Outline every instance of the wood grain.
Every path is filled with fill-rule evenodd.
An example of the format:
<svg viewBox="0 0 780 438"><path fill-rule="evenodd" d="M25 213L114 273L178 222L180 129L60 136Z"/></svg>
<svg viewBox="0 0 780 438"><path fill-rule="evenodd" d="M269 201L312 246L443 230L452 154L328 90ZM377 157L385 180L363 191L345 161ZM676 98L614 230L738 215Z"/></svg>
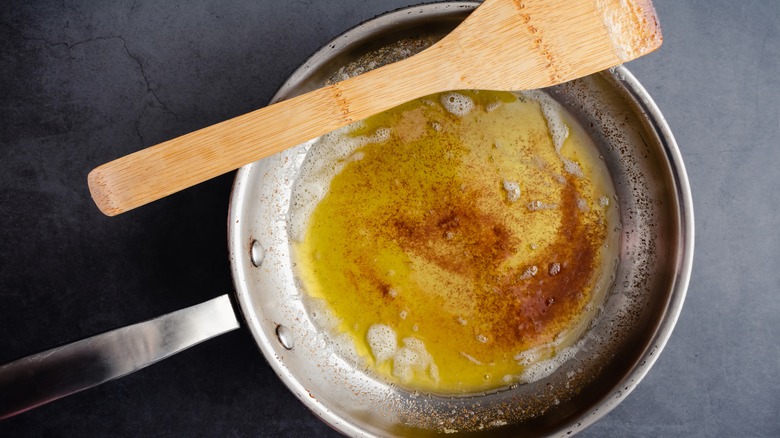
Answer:
<svg viewBox="0 0 780 438"><path fill-rule="evenodd" d="M417 98L440 91L463 89L518 90L547 87L600 71L646 54L661 45L661 31L650 0L590 0L573 2L569 0L486 0L455 30L429 49L407 59L147 148L97 167L88 175L88 184L94 201L103 213L113 216L169 195L344 126Z"/></svg>

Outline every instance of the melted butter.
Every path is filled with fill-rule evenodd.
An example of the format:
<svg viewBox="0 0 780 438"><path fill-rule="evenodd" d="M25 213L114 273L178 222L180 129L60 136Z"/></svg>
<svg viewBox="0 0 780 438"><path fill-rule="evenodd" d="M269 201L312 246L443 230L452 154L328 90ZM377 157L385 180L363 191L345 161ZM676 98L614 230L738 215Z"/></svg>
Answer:
<svg viewBox="0 0 780 438"><path fill-rule="evenodd" d="M310 299L324 301L335 322L330 329L351 338L357 355L378 375L411 389L440 393L469 393L493 389L528 380L532 367L573 346L584 332L605 292L614 263L616 208L603 200L615 198L607 172L588 136L557 107L561 119L550 121L550 102L501 92L453 92L419 99L369 119L314 146L325 151L351 145L353 149L306 158L323 161L316 166L332 171L319 176L320 194L308 211L293 246L299 277ZM553 144L550 126L565 124L566 132ZM303 177L294 192L312 191L310 178Z"/></svg>

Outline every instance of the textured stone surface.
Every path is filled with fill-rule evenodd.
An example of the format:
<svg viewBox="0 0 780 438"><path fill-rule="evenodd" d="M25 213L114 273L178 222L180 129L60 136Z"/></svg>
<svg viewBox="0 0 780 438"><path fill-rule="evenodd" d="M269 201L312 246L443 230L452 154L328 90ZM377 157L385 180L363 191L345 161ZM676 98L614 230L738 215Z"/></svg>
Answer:
<svg viewBox="0 0 780 438"><path fill-rule="evenodd" d="M93 205L86 187L86 174L94 166L152 144L264 105L284 80L312 52L343 31L382 12L410 4L408 0L350 1L223 1L155 2L146 0L102 2L8 0L0 8L0 363L207 300L232 290L225 239L225 219L231 180L230 174L114 219L103 217ZM780 268L780 192L776 188L780 178L780 3L774 0L691 2L655 0L666 38L660 51L628 65L657 102L675 133L688 169L694 195L697 241L694 269L687 301L674 335L649 375L625 401L582 436L780 436L780 348ZM262 358L248 331L239 329L139 372L0 423L1 436L335 436L288 392Z"/></svg>

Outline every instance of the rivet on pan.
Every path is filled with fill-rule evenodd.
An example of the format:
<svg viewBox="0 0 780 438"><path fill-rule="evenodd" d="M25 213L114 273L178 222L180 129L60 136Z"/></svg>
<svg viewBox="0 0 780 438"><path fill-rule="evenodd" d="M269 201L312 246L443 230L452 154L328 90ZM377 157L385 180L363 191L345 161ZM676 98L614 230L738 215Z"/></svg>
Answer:
<svg viewBox="0 0 780 438"><path fill-rule="evenodd" d="M277 325L276 330L276 334L278 339L284 348L288 350L292 350L294 346L294 340L290 329L283 325Z"/></svg>
<svg viewBox="0 0 780 438"><path fill-rule="evenodd" d="M258 240L254 240L251 245L250 253L251 259L252 264L256 267L260 267L264 259L265 254L265 250L262 246Z"/></svg>

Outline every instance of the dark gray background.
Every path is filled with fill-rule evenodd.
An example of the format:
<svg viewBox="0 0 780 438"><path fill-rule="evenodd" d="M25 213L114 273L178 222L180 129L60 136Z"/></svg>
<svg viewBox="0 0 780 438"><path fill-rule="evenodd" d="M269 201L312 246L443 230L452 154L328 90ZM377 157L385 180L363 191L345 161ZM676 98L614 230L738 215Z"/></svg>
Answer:
<svg viewBox="0 0 780 438"><path fill-rule="evenodd" d="M382 12L407 5L416 0L252 1L197 0L189 2L143 1L4 1L0 14L0 363L208 300L232 289L226 246L226 212L232 174L116 218L103 217L92 204L85 178L91 168L132 151L263 106L285 79L312 52L343 31ZM660 51L627 65L653 96L675 133L691 179L696 215L696 256L688 297L674 335L649 375L621 405L582 435L587 436L780 436L780 262L780 190L780 1L712 1L655 0L666 38ZM0 436L129 436L148 435L203 436L335 436L288 392L267 365L247 331L240 329L126 377L0 423Z"/></svg>

